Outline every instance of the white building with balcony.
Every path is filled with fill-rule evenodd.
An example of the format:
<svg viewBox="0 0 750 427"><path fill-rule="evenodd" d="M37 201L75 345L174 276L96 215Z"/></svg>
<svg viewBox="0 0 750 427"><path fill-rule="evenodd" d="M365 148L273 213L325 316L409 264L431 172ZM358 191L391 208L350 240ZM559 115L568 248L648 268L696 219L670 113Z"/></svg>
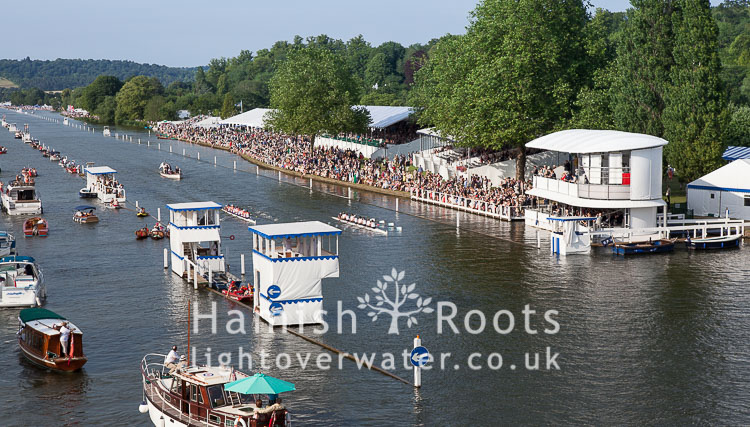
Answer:
<svg viewBox="0 0 750 427"><path fill-rule="evenodd" d="M178 203L166 205L170 212L169 225L172 272L191 280L196 269L200 277L209 272L214 273L226 272L225 258L222 253L220 231L220 214L222 205L211 201L207 202Z"/></svg>
<svg viewBox="0 0 750 427"><path fill-rule="evenodd" d="M312 324L321 323L323 306L322 279L339 277L338 238L341 230L318 221L305 222L259 225L249 227L252 237L253 280L254 290L254 310L263 319L273 326Z"/></svg>
<svg viewBox="0 0 750 427"><path fill-rule="evenodd" d="M551 177L533 176L533 189L526 193L538 197L540 205L536 208L527 208L525 215L526 224L552 231L553 227L548 218L571 216L595 216L600 213L605 226L630 230L627 235L637 241L640 234L645 238L654 232L639 233L638 230L657 227L657 213L668 208L662 198L662 149L668 142L664 139L648 135L608 130L586 130L574 129L553 133L536 139L526 144L526 147L565 153L570 165L570 179L566 181L560 176Z"/></svg>

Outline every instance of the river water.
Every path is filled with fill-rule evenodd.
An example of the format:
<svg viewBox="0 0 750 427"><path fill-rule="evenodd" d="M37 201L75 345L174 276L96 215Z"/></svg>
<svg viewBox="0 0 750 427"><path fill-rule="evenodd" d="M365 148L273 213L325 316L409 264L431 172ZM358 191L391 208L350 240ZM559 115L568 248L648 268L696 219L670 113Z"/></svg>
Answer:
<svg viewBox="0 0 750 427"><path fill-rule="evenodd" d="M391 368L389 354L395 357L392 373L412 381L412 370L404 367L403 350L410 350L416 333L436 358L430 370L423 370L420 390L333 356L326 364L326 351L293 335L256 327L248 311L243 309L245 333L230 334L225 326L240 315L227 312L240 307L204 289L196 290L162 268L162 252L168 241L135 241L133 232L148 220L137 218L132 211L99 209L100 224L80 225L71 220L83 182L5 132L0 132L0 144L9 148L0 158L3 182L29 164L39 171L37 182L51 230L48 238L21 238L23 217L0 216L1 227L17 234L20 254L34 256L44 271L49 295L46 307L69 318L85 332L84 347L89 360L81 373L62 375L45 371L25 362L15 342L18 309L0 310L0 391L1 425L149 425L148 417L136 411L141 399L140 359L147 353L166 353L173 343L186 350L188 300L203 314L210 313L215 302L218 322L215 335L205 319L191 338L199 363L222 361L249 372L261 371L295 383L298 390L283 397L296 424L315 425L686 424L748 424L750 420L750 254L747 248L726 252L692 253L680 248L672 254L623 259L597 248L590 256L553 257L536 247L536 232L518 223L511 224L401 200L397 213L393 197L358 191L347 201L344 187L305 181L260 169L226 152L178 142L157 141L144 132L115 129L133 136L133 143L102 136L100 127L93 133L41 119L61 117L50 113L22 114L3 110L9 122L28 123L33 136L80 163L90 161L115 168L127 191L129 207L137 200L153 215L167 203L210 200L249 207L262 223L308 220L328 221L343 210L396 222L404 231L386 237L346 228L340 238L340 277L323 281L329 331L318 336L308 327L303 333L349 353L375 355L374 364ZM389 334L390 316L384 313L373 322L356 298L375 295L373 287L395 268L434 311L414 314L417 324L408 327L406 317L398 323L399 334ZM240 254L245 252L250 272L250 235L244 222L224 217L221 230L231 270L239 275ZM182 168L185 176L179 183L159 178L156 167L165 160ZM447 317L455 306L454 330L437 316ZM339 304L344 313L342 334L337 331ZM254 366L239 357L240 349L252 355ZM400 312L414 310L417 299L408 300ZM539 370L527 370L526 355L531 366L539 354ZM356 315L356 334L350 329Z"/></svg>

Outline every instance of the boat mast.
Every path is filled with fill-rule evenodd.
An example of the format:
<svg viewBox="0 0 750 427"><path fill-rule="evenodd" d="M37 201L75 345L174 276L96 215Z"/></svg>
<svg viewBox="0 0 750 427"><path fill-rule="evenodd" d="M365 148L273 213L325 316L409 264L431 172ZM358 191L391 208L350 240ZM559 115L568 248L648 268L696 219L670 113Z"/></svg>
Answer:
<svg viewBox="0 0 750 427"><path fill-rule="evenodd" d="M187 366L190 367L190 358L191 354L190 349L190 339L191 317L191 302L189 299L188 304L188 323L187 344Z"/></svg>

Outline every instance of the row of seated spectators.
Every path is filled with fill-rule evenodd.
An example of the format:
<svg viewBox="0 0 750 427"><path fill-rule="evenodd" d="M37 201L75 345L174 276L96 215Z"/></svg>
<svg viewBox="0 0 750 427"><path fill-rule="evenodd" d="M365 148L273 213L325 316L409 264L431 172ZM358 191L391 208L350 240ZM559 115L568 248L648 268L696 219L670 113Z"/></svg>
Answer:
<svg viewBox="0 0 750 427"><path fill-rule="evenodd" d="M388 159L369 160L354 151L337 148L312 147L308 138L270 132L265 130L227 127L196 127L193 122L159 123L154 127L161 136L220 147L270 165L302 173L354 183L359 183L390 190L413 192L421 191L436 192L451 200L447 203L498 213L505 207L521 208L531 203L524 193L531 183L507 178L497 187L493 187L489 180L475 175L468 179L461 177L445 180L440 175L418 170L409 171L412 162L409 157L398 155Z"/></svg>

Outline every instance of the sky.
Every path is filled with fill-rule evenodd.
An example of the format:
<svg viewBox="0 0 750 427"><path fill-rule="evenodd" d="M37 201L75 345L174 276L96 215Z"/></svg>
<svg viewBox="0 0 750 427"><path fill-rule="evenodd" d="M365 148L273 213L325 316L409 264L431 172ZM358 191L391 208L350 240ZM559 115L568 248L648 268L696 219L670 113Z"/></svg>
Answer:
<svg viewBox="0 0 750 427"><path fill-rule="evenodd" d="M447 33L458 34L465 32L469 13L477 4L477 0L380 0L374 1L352 0L212 0L124 0L80 0L73 2L42 0L33 1L15 0L3 6L5 16L17 18L3 20L3 30L0 36L0 59L22 59L28 56L34 59L76 58L89 59L121 59L172 66L194 66L207 64L211 58L236 56L242 49L254 51L269 47L278 40L292 40L295 35L307 36L323 34L346 41L360 34L374 46L392 40L407 46L414 43L424 43ZM622 12L630 6L629 0L590 0L592 6ZM711 0L713 6L721 0Z"/></svg>

